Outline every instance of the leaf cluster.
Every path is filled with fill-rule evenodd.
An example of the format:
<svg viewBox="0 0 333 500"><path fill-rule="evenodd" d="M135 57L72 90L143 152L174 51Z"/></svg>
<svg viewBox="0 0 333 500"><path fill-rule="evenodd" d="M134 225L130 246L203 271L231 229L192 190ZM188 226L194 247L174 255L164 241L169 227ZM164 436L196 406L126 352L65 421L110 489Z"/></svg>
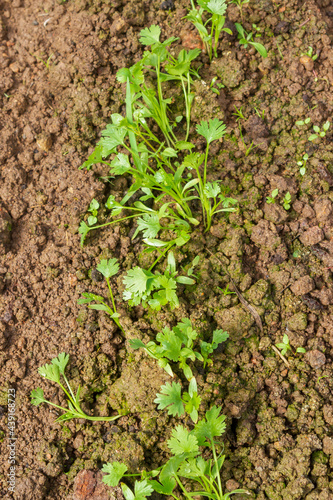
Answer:
<svg viewBox="0 0 333 500"><path fill-rule="evenodd" d="M177 295L177 284L191 285L195 283L194 279L187 276L179 276L176 268L176 264L173 253L169 251L168 258L168 263L163 274L156 272L154 273L149 270L145 270L138 266L128 271L123 281L126 286L123 295L124 300L128 301L131 306L136 306L141 303L144 307L150 307L154 310L160 311L161 307L169 303L172 310L180 305Z"/></svg>
<svg viewBox="0 0 333 500"><path fill-rule="evenodd" d="M226 431L225 416L221 414L221 407L214 406L207 411L204 418L197 422L191 432L180 424L171 431L171 438L166 442L171 453L171 458L160 468L149 472L145 471L138 475L141 479L135 481L133 492L126 484L120 483L126 500L143 500L151 495L153 491L163 495L173 496L176 500L180 500L175 490L178 485L187 499L196 496L205 496L214 500L226 500L236 493L247 493L243 490L236 490L229 493L223 494L220 477L220 471L223 465L225 457L222 453L217 456L215 440ZM104 464L102 471L106 474L103 478L103 482L112 487L117 486L121 479L128 476L126 466L118 462ZM201 451L202 447L208 447L212 453L212 458L204 459ZM186 490L184 483L188 484Z"/></svg>

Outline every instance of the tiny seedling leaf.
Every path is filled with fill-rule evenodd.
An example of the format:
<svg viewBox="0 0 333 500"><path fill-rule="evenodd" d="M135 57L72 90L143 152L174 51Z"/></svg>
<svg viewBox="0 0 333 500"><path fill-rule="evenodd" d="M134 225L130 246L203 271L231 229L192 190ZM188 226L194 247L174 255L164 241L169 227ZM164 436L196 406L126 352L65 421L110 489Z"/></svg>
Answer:
<svg viewBox="0 0 333 500"><path fill-rule="evenodd" d="M208 120L210 122L202 121L196 128L197 132L205 138L209 145L212 141L220 139L226 132L226 125L221 121L216 118Z"/></svg>
<svg viewBox="0 0 333 500"><path fill-rule="evenodd" d="M141 29L139 41L143 45L148 46L154 44L161 42L160 41L161 28L160 27L156 25L152 25L152 26L146 28L142 30Z"/></svg>
<svg viewBox="0 0 333 500"><path fill-rule="evenodd" d="M41 388L37 388L37 389L32 390L31 395L31 403L36 406L46 401L45 400L43 391Z"/></svg>

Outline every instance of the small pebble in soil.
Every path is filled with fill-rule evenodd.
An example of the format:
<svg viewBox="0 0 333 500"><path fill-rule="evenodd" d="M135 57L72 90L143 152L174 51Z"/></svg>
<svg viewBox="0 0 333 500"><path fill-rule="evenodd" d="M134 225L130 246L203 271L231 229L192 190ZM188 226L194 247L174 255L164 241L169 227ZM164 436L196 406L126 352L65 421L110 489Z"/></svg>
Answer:
<svg viewBox="0 0 333 500"><path fill-rule="evenodd" d="M306 359L307 361L313 369L318 369L322 367L326 362L326 358L324 354L321 351L317 350L313 350L306 353Z"/></svg>
<svg viewBox="0 0 333 500"><path fill-rule="evenodd" d="M161 3L160 8L160 9L165 10L174 10L175 8L175 6L173 0L165 0Z"/></svg>

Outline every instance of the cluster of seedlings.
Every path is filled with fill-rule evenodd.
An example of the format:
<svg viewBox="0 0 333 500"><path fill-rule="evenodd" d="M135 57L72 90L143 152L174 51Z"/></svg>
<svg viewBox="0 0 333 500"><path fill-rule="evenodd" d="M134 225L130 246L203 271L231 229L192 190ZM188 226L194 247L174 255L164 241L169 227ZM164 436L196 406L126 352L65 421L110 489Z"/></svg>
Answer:
<svg viewBox="0 0 333 500"><path fill-rule="evenodd" d="M109 166L111 176L130 176L133 182L121 201L110 195L105 205L110 212L108 222L98 223L100 203L96 199L91 202L86 220L81 222L79 230L82 246L91 231L132 218L136 219L137 227L133 237L141 234L145 252L157 252L158 256L148 270L137 266L129 270L123 279L124 286L123 298L131 306L141 305L156 311L167 305L172 309L179 306L177 285L195 285L195 269L200 257L195 258L186 273L179 274L173 250L189 242L193 227L200 226L207 232L215 215L237 211L237 200L230 195L220 179L209 181L207 173L211 143L222 140L226 132L226 125L216 118L200 122L194 131L191 127L191 109L194 98L193 81L200 78L198 64L193 65L201 49L183 50L174 58L169 48L177 39L173 37L161 42L161 28L154 25L141 31L140 42L146 47L142 59L132 66L118 71L117 80L126 86L125 115L113 114L94 151L81 167L89 170L93 165L102 163ZM165 328L151 341L145 344L139 339L130 340L130 347L135 350L141 349L173 378L175 365L183 375L187 390L183 392L181 383L173 381L162 386L155 400L159 410L166 410L173 418L188 415L192 421L192 431L179 424L174 428L167 443L172 457L158 469L137 474L128 474L126 465L118 462L108 463L102 469L106 474L102 481L111 486L116 486L124 476L139 476L132 491L126 484L120 483L126 500L146 499L153 491L178 499L177 492L188 499L201 495L214 500L228 499L233 493L246 493L243 489L223 494L220 473L225 458L221 444L215 440L225 432L225 416L221 414L221 408L214 406L199 419L201 399L192 369L193 363L202 363L204 368L212 362L210 358L216 348L228 339L228 332L215 329L210 343L201 340L189 319L185 318L171 329ZM45 400L42 389L38 388L32 392L32 404L48 403L63 412L58 421L80 418L95 420L112 421L122 416L94 417L85 414L80 407L80 388L74 393L65 374L69 356L63 353L38 370L41 376L58 384L67 397L68 409ZM225 26L226 0L198 0L198 7L191 0L192 8L186 17L197 29L209 58L216 56L219 37L222 31L232 33ZM101 260L96 269L106 278L110 299L91 293L84 293L79 303L108 314L125 336L126 334L117 311L110 281L120 270L116 258ZM254 25L254 32L246 32L240 23L235 23L239 44L254 47L262 57L267 57L267 50L257 41L261 30ZM183 113L174 115L174 98L168 95L169 83L180 88ZM327 121L320 130L316 125L309 141L324 137L330 125ZM292 350L286 334L281 344L276 344L283 355ZM286 211L290 209L291 196L288 191L281 202ZM305 174L308 154L298 162L301 175ZM154 269L164 256L168 259L163 273ZM279 193L276 188L267 199L267 203L275 203ZM233 0L239 7L243 19L243 7L249 0ZM198 137L205 145L203 153L195 150ZM244 119L241 109L236 109L237 121ZM299 126L309 125L310 118L295 123ZM226 295L232 292L227 288L221 291ZM191 141L188 137L197 134Z"/></svg>

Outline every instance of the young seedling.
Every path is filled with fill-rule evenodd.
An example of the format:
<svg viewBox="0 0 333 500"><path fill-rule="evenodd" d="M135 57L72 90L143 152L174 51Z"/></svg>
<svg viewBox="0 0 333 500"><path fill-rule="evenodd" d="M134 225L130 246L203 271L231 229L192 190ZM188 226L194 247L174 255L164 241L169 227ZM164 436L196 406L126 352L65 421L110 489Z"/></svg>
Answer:
<svg viewBox="0 0 333 500"><path fill-rule="evenodd" d="M309 157L307 153L305 153L302 158L302 160L297 162L297 164L300 168L300 170L299 171L302 176L304 176L306 172L306 164Z"/></svg>
<svg viewBox="0 0 333 500"><path fill-rule="evenodd" d="M301 56L304 56L305 55L311 58L313 61L317 60L318 56L318 54L314 54L313 52L313 48L310 46L309 45L308 50L306 53L302 53Z"/></svg>
<svg viewBox="0 0 333 500"><path fill-rule="evenodd" d="M282 203L285 210L289 210L291 206L291 195L288 190L288 192L285 195Z"/></svg>
<svg viewBox="0 0 333 500"><path fill-rule="evenodd" d="M176 292L177 288L177 284L192 285L196 281L188 276L177 276L176 264L173 252L169 252L168 257L168 264L163 274L156 272L155 274L150 271L155 264L155 262L148 271L138 267L129 270L123 281L126 286L123 296L124 300L128 301L130 306L138 306L141 302L144 308L149 306L153 309L158 311L163 306L169 303L172 310L180 305Z"/></svg>
<svg viewBox="0 0 333 500"><path fill-rule="evenodd" d="M221 83L216 81L218 77L216 75L212 80L210 84L210 88L212 92L216 93L217 95L221 95L220 94L219 90L214 87L215 83L219 89L226 87Z"/></svg>
<svg viewBox="0 0 333 500"><path fill-rule="evenodd" d="M81 387L79 386L75 395L64 372L69 360L69 355L64 353L60 353L57 358L51 359L51 364L46 364L38 369L38 373L46 379L57 383L68 398L67 400L68 408L63 407L45 399L43 390L39 388L32 390L31 397L31 403L36 406L42 403L47 403L65 413L57 418L55 422L62 422L77 418L93 421L114 421L123 415L118 415L110 417L96 417L85 414L80 407L80 395ZM65 380L66 388L61 381L61 377Z"/></svg>
<svg viewBox="0 0 333 500"><path fill-rule="evenodd" d="M284 334L282 341L282 343L280 343L276 344L276 347L281 350L281 352L282 356L286 355L286 353L290 351L293 355L294 353L290 345L289 338L287 334ZM299 346L296 350L296 353L305 353L306 351L304 348L300 347Z"/></svg>
<svg viewBox="0 0 333 500"><path fill-rule="evenodd" d="M187 238L176 236L174 244L181 245L189 238L190 224L198 226L199 222L192 213L191 204L192 200L200 200L206 232L210 228L212 216L220 212L230 212L235 210L236 200L226 197L218 181L211 183L207 182L207 169L209 146L213 141L221 140L226 131L225 125L217 119L204 122L197 126L197 132L205 137L207 142L206 154L190 153L183 157L184 151L191 151L195 146L187 140L189 125L191 104L194 96L190 91L192 78L198 74L191 68L191 62L201 52L197 49L187 52L182 49L176 61L166 48L176 39L170 38L163 43L159 41L161 31L158 26L152 26L142 31L140 40L146 46L151 45L151 51L145 51L143 59L130 68L123 68L117 72L118 81L126 84L126 118L116 113L111 116L112 122L102 132L102 138L94 151L82 167L89 169L96 163L103 163L109 165L113 176L127 174L131 175L134 181L124 198L119 203L111 196L106 205L111 211L111 216L116 217L126 210L129 215L92 227L82 221L79 230L82 245L89 231L131 218L154 219L154 227L161 227L155 220L165 217L181 232L187 232ZM173 121L169 120L169 105L172 99L163 97L163 82L174 80L181 83L184 95L187 130L185 140L178 140L173 129ZM156 75L156 87L145 84L145 74L148 70ZM139 190L144 194L133 206L128 206L127 201ZM151 129L151 121L155 121L164 137L163 143ZM141 202L152 200L157 207L167 197L168 201L158 211ZM110 164L103 159L111 155L116 155ZM161 244L155 242L155 246L167 246L168 242ZM193 177L192 172L196 172L197 178ZM144 238L145 244L150 238Z"/></svg>
<svg viewBox="0 0 333 500"><path fill-rule="evenodd" d="M234 107L236 111L232 113L233 115L237 117L236 119L237 123L239 120L244 120L246 119L242 111L242 107L244 106L242 106L238 109L234 104Z"/></svg>
<svg viewBox="0 0 333 500"><path fill-rule="evenodd" d="M245 49L249 45L253 46L264 59L268 56L267 52L265 48L262 44L253 41L253 33L251 32L249 33L245 31L241 24L235 22L235 26L238 32L238 35L239 43L243 45Z"/></svg>
<svg viewBox="0 0 333 500"><path fill-rule="evenodd" d="M97 200L93 199L91 202L89 207L88 210L92 215L89 216L87 220L89 226L92 226L96 224L98 220L97 216L98 214L98 210L100 207L99 203Z"/></svg>
<svg viewBox="0 0 333 500"><path fill-rule="evenodd" d="M242 22L243 20L243 6L249 3L249 0L231 0L230 4L231 3L237 5L240 11Z"/></svg>
<svg viewBox="0 0 333 500"><path fill-rule="evenodd" d="M274 189L271 194L271 196L266 197L266 203L270 204L275 203L275 200L278 195L279 190L278 189Z"/></svg>
<svg viewBox="0 0 333 500"><path fill-rule="evenodd" d="M198 0L199 9L197 10L193 0L191 0L192 9L185 18L192 22L197 29L211 61L214 50L215 57L217 57L217 49L219 37L222 31L226 32L232 36L232 31L228 28L224 28L225 20L225 15L227 8L226 0ZM204 13L206 13L207 20L205 21L203 17Z"/></svg>
<svg viewBox="0 0 333 500"><path fill-rule="evenodd" d="M223 294L225 296L232 294L236 294L236 292L229 290L229 284L226 284L228 285L224 288L226 289L221 289L219 286L218 288Z"/></svg>
<svg viewBox="0 0 333 500"><path fill-rule="evenodd" d="M119 321L120 316L117 312L113 294L110 283L110 278L114 276L118 273L119 269L119 265L117 259L113 258L108 260L104 259L98 264L96 268L106 279L110 295L111 302L112 304L112 308L106 303L104 297L99 296L92 293L85 293L81 294L85 297L78 300L78 304L89 304L89 308L94 310L103 311L110 315L120 329L125 333ZM97 304L91 304L91 302L97 302Z"/></svg>
<svg viewBox="0 0 333 500"><path fill-rule="evenodd" d="M214 330L211 344L200 340L200 352L194 350L193 345L198 336L197 330L193 330L192 325L189 319L185 318L171 330L167 327L157 334L156 339L158 343L151 341L146 344L137 339L130 340L130 344L131 348L135 349L143 348L148 355L158 360L159 366L163 368L169 375L173 377L173 372L169 363L174 362L178 363L185 376L188 381L192 380L193 375L192 371L187 362L188 359L193 362L196 360L203 362L204 366L213 362L208 358L221 343L225 342L229 337L228 333L222 330Z"/></svg>
<svg viewBox="0 0 333 500"><path fill-rule="evenodd" d="M319 137L322 138L326 136L326 132L329 130L330 126L330 121L326 121L322 127L322 131L319 126L313 126L313 131L314 129L315 134L311 134L308 138L309 141L313 141Z"/></svg>
<svg viewBox="0 0 333 500"><path fill-rule="evenodd" d="M194 425L194 429L190 431L180 424L173 429L167 444L172 456L164 465L152 471L144 471L139 474L126 474L127 466L119 462L108 463L103 466L102 471L107 474L103 477L103 482L112 487L117 486L123 477L139 476L141 480L136 480L134 486L134 493L124 482L120 483L126 500L144 500L151 495L154 491L160 495L172 496L176 500L183 498L191 500L195 497L204 497L214 500L228 500L231 495L238 493L249 493L241 489L223 494L220 472L225 459L223 452L218 455L216 446L220 444L216 440L225 432L226 426L225 421L226 417L221 414L221 407L214 406L207 411L204 418L200 420ZM204 458L207 447L211 451L212 458ZM181 492L181 496L177 496L177 487Z"/></svg>
<svg viewBox="0 0 333 500"><path fill-rule="evenodd" d="M302 127L302 126L307 125L311 123L311 119L312 118L308 117L307 118L303 120L299 120L295 122L295 124Z"/></svg>

